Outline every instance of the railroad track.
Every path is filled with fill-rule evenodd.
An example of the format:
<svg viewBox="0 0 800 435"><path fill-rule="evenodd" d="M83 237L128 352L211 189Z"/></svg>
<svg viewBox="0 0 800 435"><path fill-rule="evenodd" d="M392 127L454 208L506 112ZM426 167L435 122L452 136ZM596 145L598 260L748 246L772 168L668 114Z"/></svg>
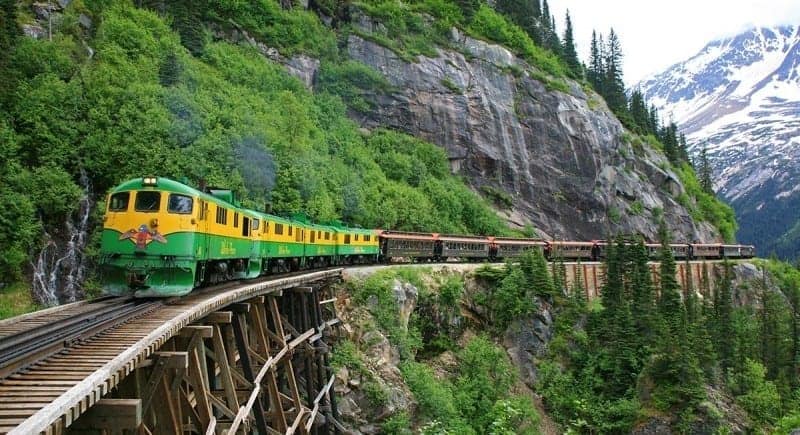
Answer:
<svg viewBox="0 0 800 435"><path fill-rule="evenodd" d="M104 330L124 323L161 305L162 301L148 301L120 298L114 298L97 304L86 304L88 308L72 316L60 316L54 320L0 337L0 378L4 378L39 360L85 340Z"/></svg>
<svg viewBox="0 0 800 435"><path fill-rule="evenodd" d="M93 309L81 308L75 316L61 316L53 322L43 323L0 337L0 362L4 373L0 378L0 434L60 433L112 389L128 374L144 362L165 342L186 326L221 308L256 296L278 291L312 281L340 276L342 269L330 269L325 271L293 274L247 283L231 283L202 290L181 298L166 300L107 300Z"/></svg>

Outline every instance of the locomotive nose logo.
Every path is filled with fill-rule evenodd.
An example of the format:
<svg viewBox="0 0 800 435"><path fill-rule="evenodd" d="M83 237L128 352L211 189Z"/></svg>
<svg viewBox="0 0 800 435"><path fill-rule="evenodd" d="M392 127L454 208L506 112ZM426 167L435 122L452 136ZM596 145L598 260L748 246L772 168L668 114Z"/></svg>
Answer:
<svg viewBox="0 0 800 435"><path fill-rule="evenodd" d="M119 240L130 240L135 244L137 249L145 249L150 242L154 240L163 243L167 243L167 241L156 229L149 230L147 224L143 224L137 229L132 229L122 234L119 238Z"/></svg>

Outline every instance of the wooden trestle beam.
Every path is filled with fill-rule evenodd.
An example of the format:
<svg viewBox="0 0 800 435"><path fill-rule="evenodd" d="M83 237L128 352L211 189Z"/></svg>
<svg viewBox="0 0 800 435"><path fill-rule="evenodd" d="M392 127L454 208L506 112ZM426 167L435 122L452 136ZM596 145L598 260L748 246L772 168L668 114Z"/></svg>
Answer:
<svg viewBox="0 0 800 435"><path fill-rule="evenodd" d="M125 425L113 429L114 433L150 435L218 434L222 435L248 433L271 434L311 434L338 433L336 407L332 391L334 379L328 360L331 325L338 323L330 289L305 286L255 297L244 302L225 307L184 328L164 345L149 359L138 365L135 371L107 396L109 408L99 410L75 429L108 432L109 413L118 408L125 411Z"/></svg>

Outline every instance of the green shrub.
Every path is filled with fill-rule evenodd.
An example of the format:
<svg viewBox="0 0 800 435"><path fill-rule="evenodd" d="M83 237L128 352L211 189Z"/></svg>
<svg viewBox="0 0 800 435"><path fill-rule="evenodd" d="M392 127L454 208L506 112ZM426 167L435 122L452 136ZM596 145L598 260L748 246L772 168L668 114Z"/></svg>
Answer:
<svg viewBox="0 0 800 435"><path fill-rule="evenodd" d="M774 383L765 379L766 371L763 365L759 362L748 359L745 364L744 371L740 376L740 380L739 385L744 394L737 396L737 401L748 413L751 418L761 425L773 425L781 415L781 397Z"/></svg>
<svg viewBox="0 0 800 435"><path fill-rule="evenodd" d="M518 26L509 22L504 16L485 4L482 4L466 31L476 37L490 40L504 45L529 62L534 66L555 77L562 78L566 76L564 64L553 54L535 45L529 36Z"/></svg>
<svg viewBox="0 0 800 435"><path fill-rule="evenodd" d="M483 193L491 199L494 204L505 209L509 209L513 207L513 198L509 194L502 190L492 187L493 186L483 185L480 190Z"/></svg>
<svg viewBox="0 0 800 435"><path fill-rule="evenodd" d="M319 68L318 83L320 92L329 92L342 98L354 110L365 113L372 109L372 105L363 97L367 93L384 93L390 91L391 85L379 72L360 62L354 61L348 61L341 63L323 62Z"/></svg>
<svg viewBox="0 0 800 435"><path fill-rule="evenodd" d="M716 227L726 241L731 242L735 240L735 235L737 228L734 211L731 207L715 197L705 192L700 185L692 168L688 163L682 163L680 167L674 168L678 175L688 194L695 199L696 204L696 208L692 207L687 198L678 197L678 202L688 208L695 219L707 221Z"/></svg>
<svg viewBox="0 0 800 435"><path fill-rule="evenodd" d="M464 92L453 80L448 77L446 77L441 80L441 84L446 88L452 92L460 95L464 93Z"/></svg>
<svg viewBox="0 0 800 435"><path fill-rule="evenodd" d="M401 411L394 414L385 420L381 425L381 430L388 435L412 435L411 426L411 422L408 415L405 411Z"/></svg>

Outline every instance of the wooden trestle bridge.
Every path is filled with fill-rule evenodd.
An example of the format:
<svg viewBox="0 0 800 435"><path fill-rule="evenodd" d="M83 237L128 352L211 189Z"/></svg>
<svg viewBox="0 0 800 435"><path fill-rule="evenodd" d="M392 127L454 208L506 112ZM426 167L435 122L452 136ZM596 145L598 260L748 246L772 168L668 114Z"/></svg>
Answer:
<svg viewBox="0 0 800 435"><path fill-rule="evenodd" d="M334 377L328 361L329 344L338 323L331 286L344 276L341 268L267 278L260 281L228 284L196 291L185 297L166 300L142 300L110 298L72 304L0 321L0 434L94 434L181 435L186 433L209 434L318 434L345 431L339 422L333 390ZM567 284L579 279L589 299L598 297L605 274L601 263L570 263L565 265ZM676 278L685 291L703 281L715 280L717 262L678 263ZM658 281L658 267L651 263L654 281Z"/></svg>
<svg viewBox="0 0 800 435"><path fill-rule="evenodd" d="M255 283L235 283L199 291L182 298L160 301L139 301L116 298L73 304L0 322L0 433L21 434L101 433L106 434L234 434L238 433L279 434L335 433L340 429L333 392L334 377L329 366L327 341L338 321L329 286L341 277L341 268L266 279Z"/></svg>

